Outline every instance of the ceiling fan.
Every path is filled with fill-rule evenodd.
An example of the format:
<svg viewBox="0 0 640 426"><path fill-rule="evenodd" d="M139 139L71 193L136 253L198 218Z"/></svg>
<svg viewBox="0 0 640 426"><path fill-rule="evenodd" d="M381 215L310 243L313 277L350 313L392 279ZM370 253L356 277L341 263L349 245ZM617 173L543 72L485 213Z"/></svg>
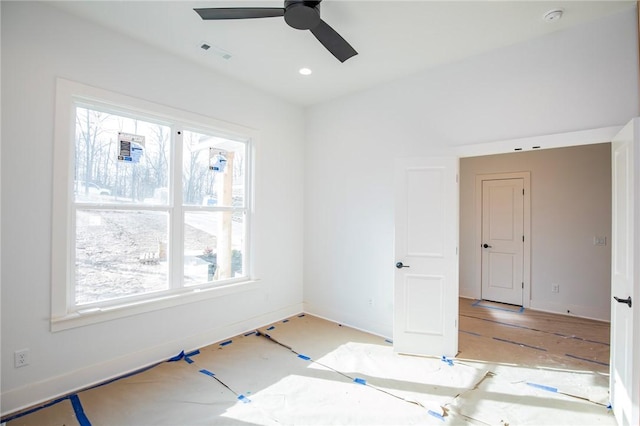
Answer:
<svg viewBox="0 0 640 426"><path fill-rule="evenodd" d="M358 54L353 47L339 35L336 31L320 18L320 1L285 0L283 8L262 7L232 8L198 8L194 9L203 20L218 20L264 18L283 16L286 23L293 28L303 30L309 30L327 50L335 56L341 63Z"/></svg>

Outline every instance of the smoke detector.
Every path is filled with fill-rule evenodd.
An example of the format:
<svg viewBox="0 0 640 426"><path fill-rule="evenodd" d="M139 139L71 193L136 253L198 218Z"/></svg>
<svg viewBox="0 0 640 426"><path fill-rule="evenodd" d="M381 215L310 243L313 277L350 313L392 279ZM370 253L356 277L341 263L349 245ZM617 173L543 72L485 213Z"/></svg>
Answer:
<svg viewBox="0 0 640 426"><path fill-rule="evenodd" d="M550 23L558 21L562 18L564 11L563 9L554 9L547 12L543 15L543 20L548 23Z"/></svg>

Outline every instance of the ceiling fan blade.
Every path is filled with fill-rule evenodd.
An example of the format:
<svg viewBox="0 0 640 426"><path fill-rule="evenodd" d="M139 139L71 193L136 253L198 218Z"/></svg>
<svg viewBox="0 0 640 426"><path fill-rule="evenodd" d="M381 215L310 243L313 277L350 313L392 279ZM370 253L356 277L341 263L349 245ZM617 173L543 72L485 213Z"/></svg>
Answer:
<svg viewBox="0 0 640 426"><path fill-rule="evenodd" d="M358 54L352 46L324 21L320 19L320 23L314 28L310 30L313 34L325 47L331 53L341 62L343 62L352 57Z"/></svg>
<svg viewBox="0 0 640 426"><path fill-rule="evenodd" d="M285 8L198 8L193 10L198 13L203 20L216 20L239 19L263 18L284 16Z"/></svg>

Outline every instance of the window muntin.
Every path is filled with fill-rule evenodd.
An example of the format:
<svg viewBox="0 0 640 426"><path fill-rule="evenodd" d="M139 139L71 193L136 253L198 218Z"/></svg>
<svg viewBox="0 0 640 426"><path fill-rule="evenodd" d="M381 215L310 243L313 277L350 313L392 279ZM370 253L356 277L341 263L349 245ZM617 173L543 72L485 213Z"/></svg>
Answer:
<svg viewBox="0 0 640 426"><path fill-rule="evenodd" d="M224 137L218 130L188 130L192 125L162 120L114 107L96 106L80 102L75 105L75 135L73 147L73 179L71 256L72 260L71 287L67 296L69 312L100 306L108 306L160 297L194 287L203 288L247 280L247 179L248 139ZM144 136L143 153L136 161L127 162L118 159L120 133ZM171 165L183 164L180 168Z"/></svg>

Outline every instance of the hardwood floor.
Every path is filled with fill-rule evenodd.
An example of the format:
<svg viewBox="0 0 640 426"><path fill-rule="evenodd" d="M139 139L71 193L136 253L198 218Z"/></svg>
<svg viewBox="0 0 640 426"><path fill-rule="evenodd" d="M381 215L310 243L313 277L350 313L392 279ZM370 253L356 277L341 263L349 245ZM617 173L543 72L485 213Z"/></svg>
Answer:
<svg viewBox="0 0 640 426"><path fill-rule="evenodd" d="M544 367L592 371L602 373L609 373L610 328L609 323L531 310L521 310L516 307L490 302L467 299L460 299L459 351L458 358L491 362L514 364L532 367Z"/></svg>

